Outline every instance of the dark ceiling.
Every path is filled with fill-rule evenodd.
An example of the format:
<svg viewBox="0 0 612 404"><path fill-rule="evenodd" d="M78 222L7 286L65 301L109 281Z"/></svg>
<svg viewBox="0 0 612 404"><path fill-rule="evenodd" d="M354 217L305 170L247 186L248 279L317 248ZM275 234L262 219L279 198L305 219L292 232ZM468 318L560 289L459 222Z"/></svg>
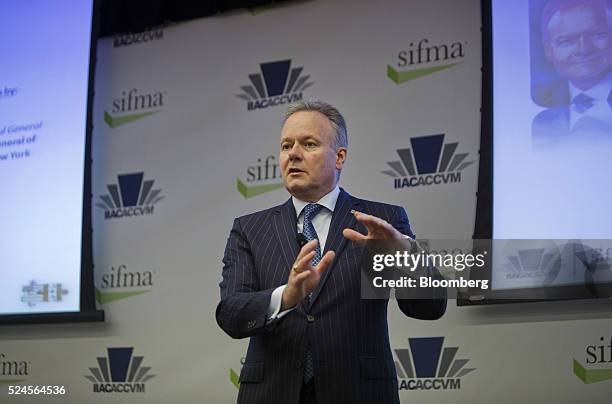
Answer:
<svg viewBox="0 0 612 404"><path fill-rule="evenodd" d="M249 8L284 2L288 0L204 0L197 1L192 0L100 0L101 6L100 36L109 36L117 34L140 32L152 27L214 15L238 8Z"/></svg>

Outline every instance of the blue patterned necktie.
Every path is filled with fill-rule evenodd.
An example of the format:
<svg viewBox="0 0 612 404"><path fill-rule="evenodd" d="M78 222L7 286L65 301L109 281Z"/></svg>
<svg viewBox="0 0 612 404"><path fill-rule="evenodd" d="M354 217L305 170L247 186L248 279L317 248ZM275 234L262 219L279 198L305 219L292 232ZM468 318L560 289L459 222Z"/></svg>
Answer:
<svg viewBox="0 0 612 404"><path fill-rule="evenodd" d="M318 238L316 231L312 223L312 219L320 212L323 206L318 204L307 204L304 209L303 233L307 240L310 241ZM307 347L304 360L304 367L303 382L309 382L314 376L314 372L312 351ZM320 242L316 248L316 254L311 263L312 266L316 266L321 260L321 255ZM312 292L308 296L309 303L312 296Z"/></svg>
<svg viewBox="0 0 612 404"><path fill-rule="evenodd" d="M312 223L312 219L320 212L323 206L318 204L307 204L304 209L303 233L307 240L310 241L314 239L318 240L318 236L314 227ZM320 241L316 248L316 253L315 257L311 261L312 266L316 266L321 260L321 256Z"/></svg>
<svg viewBox="0 0 612 404"><path fill-rule="evenodd" d="M588 110L589 109L594 105L594 99L591 97L583 93L581 93L574 97L575 98L571 101L576 111L581 114Z"/></svg>

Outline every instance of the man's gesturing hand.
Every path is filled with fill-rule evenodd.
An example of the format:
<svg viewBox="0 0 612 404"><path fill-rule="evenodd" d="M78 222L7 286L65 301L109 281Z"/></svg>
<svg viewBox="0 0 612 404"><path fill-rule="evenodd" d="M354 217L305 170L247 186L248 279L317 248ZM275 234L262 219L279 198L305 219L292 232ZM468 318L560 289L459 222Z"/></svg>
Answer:
<svg viewBox="0 0 612 404"><path fill-rule="evenodd" d="M385 240L396 239L406 239L406 237L386 221L378 217L356 211L352 211L353 214L357 221L358 221L366 227L368 234L364 235L352 229L347 228L343 230L344 237L350 240L358 242L364 242L373 239Z"/></svg>
<svg viewBox="0 0 612 404"><path fill-rule="evenodd" d="M316 249L318 241L314 239L305 244L301 249L290 272L287 285L283 291L281 303L281 311L289 309L300 303L309 293L313 291L318 284L322 273L330 264L333 260L335 254L333 251L329 251L325 254L317 265L313 267L310 263L316 254Z"/></svg>
<svg viewBox="0 0 612 404"><path fill-rule="evenodd" d="M360 243L366 243L370 240L389 240L389 242L383 244L385 250L376 252L391 253L404 250L411 251L415 246L418 247L418 243L408 236L404 235L396 229L388 222L375 216L353 210L352 212L356 220L365 226L367 230L367 235L362 234L355 230L349 228L343 229L343 236L348 239ZM369 244L369 248L375 247ZM381 245L376 246L380 247Z"/></svg>

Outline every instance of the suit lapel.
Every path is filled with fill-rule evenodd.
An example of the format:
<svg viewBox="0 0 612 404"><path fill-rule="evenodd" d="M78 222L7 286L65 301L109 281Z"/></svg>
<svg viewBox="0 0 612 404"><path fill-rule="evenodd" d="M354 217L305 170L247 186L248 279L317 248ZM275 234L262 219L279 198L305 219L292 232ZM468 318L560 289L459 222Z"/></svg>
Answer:
<svg viewBox="0 0 612 404"><path fill-rule="evenodd" d="M290 269L293 265L296 258L299 252L299 246L296 239L297 231L297 219L294 206L291 198L285 203L277 207L274 213L272 220L275 233L278 239L281 250L286 262L286 268Z"/></svg>
<svg viewBox="0 0 612 404"><path fill-rule="evenodd" d="M335 257L333 261L323 274L318 285L315 289L309 304L306 298L303 303L306 308L310 308L315 301L342 253L349 240L343 236L342 232L346 227L356 229L357 221L351 213L351 209L357 209L359 205L358 201L352 197L345 191L341 188L334 210L323 254L330 250L335 252Z"/></svg>

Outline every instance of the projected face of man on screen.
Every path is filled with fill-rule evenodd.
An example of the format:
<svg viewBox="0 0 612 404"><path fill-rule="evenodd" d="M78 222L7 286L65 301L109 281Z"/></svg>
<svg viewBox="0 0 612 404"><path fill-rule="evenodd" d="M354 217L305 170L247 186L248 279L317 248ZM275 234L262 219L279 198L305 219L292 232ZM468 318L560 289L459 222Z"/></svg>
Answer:
<svg viewBox="0 0 612 404"><path fill-rule="evenodd" d="M554 65L555 69L560 76L569 80L573 85L582 90L587 90L595 85L608 74L612 61L612 33L608 22L606 1L600 0L552 0L545 7L542 20L542 28L545 52L548 60Z"/></svg>

